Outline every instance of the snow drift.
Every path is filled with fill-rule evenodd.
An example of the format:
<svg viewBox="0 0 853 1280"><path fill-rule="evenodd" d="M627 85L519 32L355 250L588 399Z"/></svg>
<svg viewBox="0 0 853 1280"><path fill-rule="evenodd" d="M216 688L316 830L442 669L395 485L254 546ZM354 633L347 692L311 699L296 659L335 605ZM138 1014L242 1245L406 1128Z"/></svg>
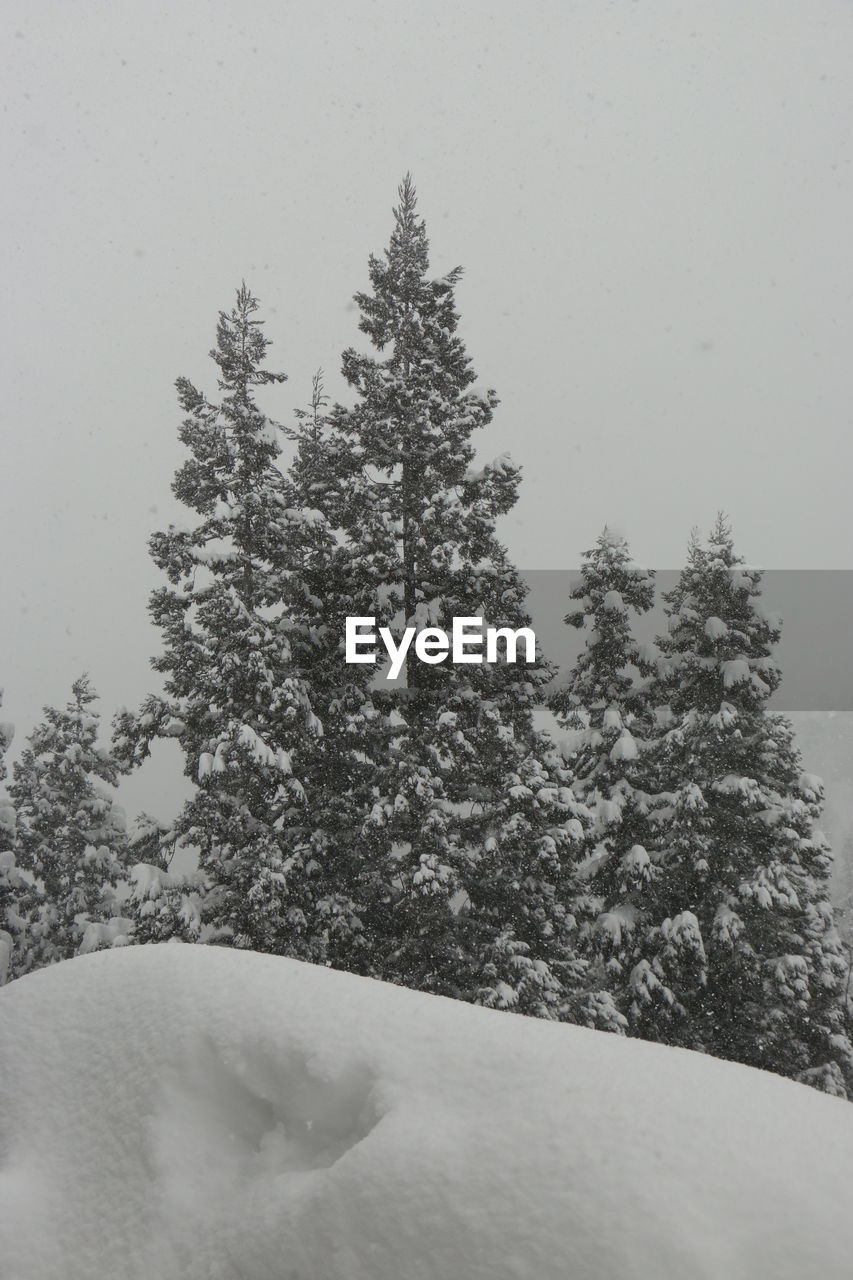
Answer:
<svg viewBox="0 0 853 1280"><path fill-rule="evenodd" d="M0 1270L5 1280L102 1277L171 1280L551 1280L708 1277L848 1277L853 1256L853 1107L769 1075L676 1050L484 1010L273 957L168 943L90 955L28 976L0 991Z"/></svg>

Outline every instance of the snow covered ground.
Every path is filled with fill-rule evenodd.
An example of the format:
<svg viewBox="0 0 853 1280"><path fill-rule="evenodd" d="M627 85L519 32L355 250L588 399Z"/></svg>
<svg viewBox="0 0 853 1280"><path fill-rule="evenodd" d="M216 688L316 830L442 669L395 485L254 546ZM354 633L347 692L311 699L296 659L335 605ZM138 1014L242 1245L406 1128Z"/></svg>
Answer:
<svg viewBox="0 0 853 1280"><path fill-rule="evenodd" d="M679 1051L488 1011L277 958L169 943L85 956L23 978L0 991L0 1270L5 1280L48 1280L77 1277L231 1280L468 1280L707 1277L848 1278L853 1256L853 1107L769 1075Z"/></svg>

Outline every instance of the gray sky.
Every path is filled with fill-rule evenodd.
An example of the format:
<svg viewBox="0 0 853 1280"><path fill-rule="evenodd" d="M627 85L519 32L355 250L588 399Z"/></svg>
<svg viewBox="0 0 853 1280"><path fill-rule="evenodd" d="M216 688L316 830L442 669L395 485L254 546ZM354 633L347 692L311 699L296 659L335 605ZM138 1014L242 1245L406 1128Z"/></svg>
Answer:
<svg viewBox="0 0 853 1280"><path fill-rule="evenodd" d="M606 520L628 533L639 561L678 566L691 525L709 526L718 507L730 513L739 549L768 568L853 568L850 533L853 299L853 5L825 0L752 0L481 3L113 3L5 0L2 12L2 382L0 682L7 688L2 716L18 723L19 746L45 702L64 702L74 676L88 667L108 715L153 688L147 660L158 644L145 610L154 577L146 538L176 515L168 485L181 456L173 381L181 373L214 391L210 350L217 316L244 275L261 300L276 364L291 376L266 405L282 421L309 398L311 372L323 364L332 394L346 396L338 372L341 349L361 340L350 295L367 284L367 255L387 244L397 181L411 167L429 231L435 272L464 264L458 299L474 366L503 402L480 446L484 457L509 449L526 470L521 502L502 532L523 569L573 567Z"/></svg>

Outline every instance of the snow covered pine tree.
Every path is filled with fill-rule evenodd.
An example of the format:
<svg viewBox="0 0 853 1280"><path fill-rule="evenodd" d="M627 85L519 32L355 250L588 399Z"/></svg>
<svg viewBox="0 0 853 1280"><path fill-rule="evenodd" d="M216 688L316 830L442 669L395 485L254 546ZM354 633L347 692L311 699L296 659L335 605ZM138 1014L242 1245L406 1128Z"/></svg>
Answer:
<svg viewBox="0 0 853 1280"><path fill-rule="evenodd" d="M360 612L359 593L363 575L357 548L350 547L341 528L340 483L333 450L321 369L314 376L310 409L296 409L297 426L287 432L297 446L287 474L289 500L300 521L302 554L282 580L283 601L289 622L293 662L310 677L312 705L324 728L323 736L306 741L302 774L311 821L309 865L324 869L315 900L318 924L322 923L326 964L369 976L375 972L375 938L363 925L371 903L383 901L381 867L366 853L361 835L365 811L371 807L376 764L369 751L386 751L395 729L379 726L379 714L372 703L364 667L345 663L343 642L347 616Z"/></svg>
<svg viewBox="0 0 853 1280"><path fill-rule="evenodd" d="M654 575L633 564L626 539L605 527L593 548L584 553L580 577L571 590L572 607L564 622L585 632L584 648L567 680L552 696L549 704L562 726L570 731L576 745L573 754L574 788L580 802L590 809L594 821L589 833L589 858L583 873L584 892L579 896L576 907L584 953L591 965L591 977L597 977L602 1004L613 996L612 1029L625 1029L636 933L642 914L645 889L655 870L648 851L653 845L657 798L651 747L655 728L641 679L652 671L651 656L640 647L632 631L632 617L648 613L654 602Z"/></svg>
<svg viewBox="0 0 853 1280"><path fill-rule="evenodd" d="M498 662L469 665L407 663L405 688L388 687L372 666L357 667L365 694L362 713L350 726L372 764L372 784L357 838L361 858L377 869L377 891L365 905L365 926L373 941L373 973L410 987L565 1017L579 976L571 911L571 852L582 837L582 817L559 759L534 733L531 716L550 671L545 663L512 665L501 652ZM430 279L428 241L410 176L400 185L390 245L382 258L369 257L370 293L356 294L361 327L378 354L343 353L343 374L359 398L353 409L336 406L329 416L327 457L338 482L330 517L341 529L354 565L350 612L389 626L397 638L405 626L449 628L454 617L483 617L485 625L515 629L529 625L523 583L495 534L495 521L515 504L520 474L506 456L475 470L471 437L490 422L497 396L472 390L476 377L458 332L455 292L461 269Z"/></svg>
<svg viewBox="0 0 853 1280"><path fill-rule="evenodd" d="M232 945L320 961L325 960L327 923L321 906L330 898L311 840L314 824L303 781L323 729L312 705L311 688L294 663L294 653L311 638L298 635L282 603L287 596L311 594L303 576L328 540L321 515L297 510L294 495L279 466L279 429L256 404L255 392L286 377L262 367L269 344L255 315L259 305L244 283L230 313L220 313L213 359L219 368L220 403L211 403L183 377L176 383L185 418L179 434L191 455L174 476L173 493L198 517L192 527L172 527L151 537L151 555L170 583L152 594L150 611L164 638L164 651L151 664L165 675L165 697L149 697L140 715L120 714L115 721L115 743L127 768L142 762L156 736L177 737L184 753L186 776L199 785L170 832L170 840L198 850L201 879L164 874L167 860L159 859L134 874L136 907L141 936L162 936L170 919L186 934Z"/></svg>
<svg viewBox="0 0 853 1280"><path fill-rule="evenodd" d="M666 595L669 632L658 641L663 658L653 692L664 724L661 761L672 806L653 858L657 871L646 892L653 900L645 915L644 958L634 967L632 1023L640 1035L702 1050L808 1082L842 1096L853 1086L853 1055L842 1002L846 965L828 897L830 851L817 826L821 800L820 781L803 773L790 722L766 707L781 678L773 652L781 626L761 605L761 575L735 554L729 526L720 516L705 547L694 536L677 587Z"/></svg>
<svg viewBox="0 0 853 1280"><path fill-rule="evenodd" d="M22 899L21 912L26 922L19 972L26 972L89 950L125 940L128 922L118 914L115 890L127 867L127 840L124 816L112 792L120 773L109 749L97 745L99 717L91 705L98 699L85 674L72 685L72 698L62 710L46 706L44 722L35 729L20 760L14 764L10 795L17 814L16 850L19 867L28 872L31 882Z"/></svg>

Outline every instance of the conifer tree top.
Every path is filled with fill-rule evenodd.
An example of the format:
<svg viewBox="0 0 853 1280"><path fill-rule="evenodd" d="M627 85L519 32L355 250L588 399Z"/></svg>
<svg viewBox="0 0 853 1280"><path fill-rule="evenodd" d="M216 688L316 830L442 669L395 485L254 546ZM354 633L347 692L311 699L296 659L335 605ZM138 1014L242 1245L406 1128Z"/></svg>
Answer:
<svg viewBox="0 0 853 1280"><path fill-rule="evenodd" d="M780 684L781 676L773 651L781 636L781 621L761 602L761 570L747 567L742 556L735 552L730 521L720 512L704 545L695 529L690 536L687 562L674 589L664 594L668 624L667 634L657 638L662 655L660 680L672 695L672 708L679 714L691 707L716 716L723 701L729 715L734 711L760 713L767 700Z"/></svg>
<svg viewBox="0 0 853 1280"><path fill-rule="evenodd" d="M68 704L69 710L75 707L79 710L97 700L97 696L92 687L88 673L83 673L72 685L72 691L74 702Z"/></svg>
<svg viewBox="0 0 853 1280"><path fill-rule="evenodd" d="M230 313L220 311L217 327L217 345L208 353L220 368L219 388L224 391L245 393L249 387L287 380L287 374L272 372L261 367L271 342L262 332L262 321L252 318L260 305L243 280L237 292L235 304Z"/></svg>
<svg viewBox="0 0 853 1280"><path fill-rule="evenodd" d="M393 370L402 370L408 375L428 358L431 365L422 369L424 376L438 382L438 390L443 394L469 386L476 378L461 341L456 335L458 317L454 302L454 289L462 274L462 268L458 266L438 279L429 280L429 243L425 222L417 211L417 194L411 175L407 174L398 189L398 205L393 209L394 225L389 244L380 258L371 253L368 264L372 293L358 292L354 298L361 312L359 326L379 351L392 344L388 365ZM344 355L344 374L356 386L363 370L351 351ZM433 349L429 356L424 348L425 344Z"/></svg>

